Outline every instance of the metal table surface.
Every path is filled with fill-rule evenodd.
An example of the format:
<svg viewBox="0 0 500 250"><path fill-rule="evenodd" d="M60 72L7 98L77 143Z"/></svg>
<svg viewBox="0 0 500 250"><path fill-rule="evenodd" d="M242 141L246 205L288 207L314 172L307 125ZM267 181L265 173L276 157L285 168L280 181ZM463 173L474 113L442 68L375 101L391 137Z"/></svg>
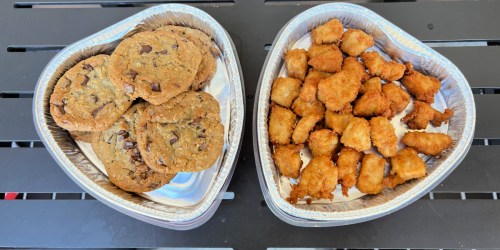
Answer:
<svg viewBox="0 0 500 250"><path fill-rule="evenodd" d="M33 126L31 105L34 86L43 67L61 48L144 9L151 3L141 1L43 1L29 2L6 0L0 2L0 238L0 247L44 248L99 247L216 247L240 249L263 249L276 247L349 248L500 248L500 203L497 198L500 193L500 94L500 33L497 14L500 10L500 1L446 1L390 2L374 1L361 3L421 40L429 44L452 61L462 70L472 87L477 107L477 122L474 144L463 162L448 178L428 195L409 206L385 217L364 223L341 227L323 228L303 228L291 226L278 219L266 206L258 183L252 145L251 132L253 100L258 79L268 46L282 26L295 15L322 1L306 2L274 0L246 1L183 1L207 11L226 28L236 45L244 74L247 105L246 131L242 149L235 173L228 191L234 193L234 199L224 200L212 219L199 228L189 231L174 231L147 224L119 213L87 195L65 175L51 158L38 137ZM16 200L3 200L5 192L20 192Z"/></svg>

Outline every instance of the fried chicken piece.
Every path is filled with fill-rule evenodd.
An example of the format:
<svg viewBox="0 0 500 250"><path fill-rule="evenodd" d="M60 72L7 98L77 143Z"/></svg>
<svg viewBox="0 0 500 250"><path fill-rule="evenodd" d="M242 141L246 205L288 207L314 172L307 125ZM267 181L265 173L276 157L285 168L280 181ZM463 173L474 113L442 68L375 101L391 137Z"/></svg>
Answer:
<svg viewBox="0 0 500 250"><path fill-rule="evenodd" d="M434 103L434 97L438 92L441 86L440 81L436 78L425 75L413 69L413 65L410 63L406 64L407 69L403 78L401 82L406 88L417 100L429 103Z"/></svg>
<svg viewBox="0 0 500 250"><path fill-rule="evenodd" d="M447 122L449 118L453 115L453 111L450 109L445 109L444 114L435 109L429 104L425 102L415 101L414 106L412 111L401 119L402 122L407 123L408 127L412 129L426 129L430 121L433 125L437 127L441 126L441 122Z"/></svg>
<svg viewBox="0 0 500 250"><path fill-rule="evenodd" d="M319 115L310 115L312 116L307 116L300 119L297 123L292 135L292 139L295 144L301 144L306 142L309 137L309 134L313 129L316 123L321 120L321 116Z"/></svg>
<svg viewBox="0 0 500 250"><path fill-rule="evenodd" d="M395 133L395 129L388 119L384 117L373 117L369 122L371 129L371 139L373 144L381 154L385 157L391 157L396 155L396 148L398 139Z"/></svg>
<svg viewBox="0 0 500 250"><path fill-rule="evenodd" d="M383 191L383 182L385 166L385 159L375 154L371 154L366 154L363 158L359 175L357 181L356 185L359 191L368 194L377 194Z"/></svg>
<svg viewBox="0 0 500 250"><path fill-rule="evenodd" d="M325 110L325 108L322 102L318 101L312 102L307 102L300 97L299 97L297 98L296 98L292 105L292 109L298 116L302 117L314 115L320 115L322 120Z"/></svg>
<svg viewBox="0 0 500 250"><path fill-rule="evenodd" d="M335 190L337 182L338 172L337 168L330 158L326 156L313 157L302 172L300 180L298 184L292 186L292 191L290 192L289 203L296 204L298 200L304 198L305 196L309 196L313 199L328 199L332 200L333 196L332 192Z"/></svg>
<svg viewBox="0 0 500 250"><path fill-rule="evenodd" d="M452 139L449 135L442 133L413 132L407 132L402 139L402 143L418 151L419 152L427 155L436 156L438 155L450 147L452 143Z"/></svg>
<svg viewBox="0 0 500 250"><path fill-rule="evenodd" d="M328 110L325 113L325 126L331 129L340 135L342 135L349 122L352 117L354 117L352 113L347 113L343 114L342 112L336 112Z"/></svg>
<svg viewBox="0 0 500 250"><path fill-rule="evenodd" d="M290 140L296 120L296 115L290 110L282 107L274 103L271 104L271 109L269 117L269 131L270 141L274 144L289 144Z"/></svg>
<svg viewBox="0 0 500 250"><path fill-rule="evenodd" d="M294 78L298 79L302 81L304 80L307 72L308 64L307 65L308 58L307 51L303 49L293 49L295 50L290 50L286 53L285 58L285 63L287 71L288 76Z"/></svg>
<svg viewBox="0 0 500 250"><path fill-rule="evenodd" d="M342 36L344 32L344 29L341 22L337 19L333 19L328 22L324 24L319 26L312 30L312 37L313 43L320 45L321 44L329 44L333 43L338 45Z"/></svg>
<svg viewBox="0 0 500 250"><path fill-rule="evenodd" d="M398 152L394 157L391 157L391 168L390 175L384 179L384 186L389 188L393 188L411 179L424 177L426 174L426 165L424 161L420 158L415 150L407 147Z"/></svg>
<svg viewBox="0 0 500 250"><path fill-rule="evenodd" d="M367 150L371 148L370 131L370 126L368 121L362 118L354 117L350 119L350 120L341 138L341 143L345 146L355 149L359 151Z"/></svg>
<svg viewBox="0 0 500 250"><path fill-rule="evenodd" d="M309 51L310 61L309 59L308 64L317 70L334 73L340 71L342 66L343 58L342 52L338 48L337 46L333 45L312 45Z"/></svg>
<svg viewBox="0 0 500 250"><path fill-rule="evenodd" d="M364 66L361 62L358 61L357 57L346 57L343 62L342 69L343 71L347 71L351 74L356 76L357 78L361 79L361 82L365 82L369 77L369 76Z"/></svg>
<svg viewBox="0 0 500 250"><path fill-rule="evenodd" d="M361 159L363 154L353 149L347 147L343 147L339 154L337 162L338 170L338 177L339 181L342 185L342 192L344 196L348 197L348 189L352 187L356 184L357 176L357 169L358 163Z"/></svg>
<svg viewBox="0 0 500 250"><path fill-rule="evenodd" d="M363 84L362 83L359 93L362 94L363 94L369 91L375 91L382 92L382 83L380 77L373 77L369 79Z"/></svg>
<svg viewBox="0 0 500 250"><path fill-rule="evenodd" d="M332 111L338 111L344 107L347 104L355 100L357 96L361 82L358 76L347 71L341 71L327 78L320 81L318 85L318 89L317 96L319 100L323 102L328 109Z"/></svg>
<svg viewBox="0 0 500 250"><path fill-rule="evenodd" d="M316 96L318 85L319 82L332 74L324 72L322 72L317 70L311 69L310 68L308 74L306 77L302 87L299 94L299 97L303 100L307 102L313 103L317 101L318 101Z"/></svg>
<svg viewBox="0 0 500 250"><path fill-rule="evenodd" d="M300 80L293 78L286 78L278 77L273 83L271 93L271 100L280 105L284 107L289 108L295 98L299 95L300 87L302 83Z"/></svg>
<svg viewBox="0 0 500 250"><path fill-rule="evenodd" d="M363 52L360 56L368 70L371 76L379 76L384 80L388 82L397 80L402 78L405 72L405 65L394 61L387 62L378 52L374 51L372 52Z"/></svg>
<svg viewBox="0 0 500 250"><path fill-rule="evenodd" d="M357 56L363 52L370 47L374 45L373 37L367 34L363 31L358 29L348 29L343 35L342 37L341 50L345 53L351 56Z"/></svg>
<svg viewBox="0 0 500 250"><path fill-rule="evenodd" d="M336 133L328 129L317 130L312 132L309 137L308 142L309 148L313 156L313 157L322 156L326 156L331 157L339 145L338 144L338 137Z"/></svg>
<svg viewBox="0 0 500 250"><path fill-rule="evenodd" d="M382 93L376 90L371 90L362 95L356 102L354 106L353 114L356 116L370 117L373 116L382 116L389 117L391 113L389 102Z"/></svg>
<svg viewBox="0 0 500 250"><path fill-rule="evenodd" d="M276 145L272 157L280 173L285 176L291 178L297 179L300 174L300 170L302 166L302 161L300 155L300 150L304 148L303 144L294 145L290 144L288 145Z"/></svg>
<svg viewBox="0 0 500 250"><path fill-rule="evenodd" d="M388 117L391 119L398 113L402 111L406 108L409 103L411 98L409 94L403 89L399 86L392 82L390 83L384 84L382 88L382 91L386 97L386 98L389 102L391 113L392 114Z"/></svg>

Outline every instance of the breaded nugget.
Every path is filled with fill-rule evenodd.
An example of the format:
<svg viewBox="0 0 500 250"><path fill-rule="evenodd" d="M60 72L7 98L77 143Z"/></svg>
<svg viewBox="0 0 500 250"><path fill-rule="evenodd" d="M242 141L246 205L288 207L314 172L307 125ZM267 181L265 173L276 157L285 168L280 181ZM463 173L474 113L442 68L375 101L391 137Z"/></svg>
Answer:
<svg viewBox="0 0 500 250"><path fill-rule="evenodd" d="M342 37L341 50L345 53L351 56L357 56L363 52L370 47L374 45L373 37L367 34L363 31L358 29L348 29L343 35Z"/></svg>
<svg viewBox="0 0 500 250"><path fill-rule="evenodd" d="M421 153L428 155L437 156L442 152L450 147L452 143L452 139L449 135L442 133L413 132L407 132L402 139L402 143L416 150Z"/></svg>
<svg viewBox="0 0 500 250"><path fill-rule="evenodd" d="M398 113L402 111L406 108L409 103L411 98L409 94L403 89L394 83L392 82L383 85L382 90L386 98L389 102L391 113L392 114L388 117L391 119Z"/></svg>
<svg viewBox="0 0 500 250"><path fill-rule="evenodd" d="M271 93L271 100L284 107L290 107L294 99L298 96L300 91L300 87L302 83L300 80L293 78L286 78L278 77L273 83Z"/></svg>
<svg viewBox="0 0 500 250"><path fill-rule="evenodd" d="M336 133L328 129L317 130L312 132L309 137L308 141L308 145L313 157L321 156L325 156L332 157L333 153L334 153L338 146L338 137Z"/></svg>
<svg viewBox="0 0 500 250"><path fill-rule="evenodd" d="M292 190L290 193L289 202L293 204L297 203L298 199L301 199L308 195L313 199L328 199L332 200L333 196L332 192L335 190L337 182L338 172L337 168L328 156L320 156L318 157L314 157L307 165L302 172L300 180L298 184L292 186Z"/></svg>
<svg viewBox="0 0 500 250"><path fill-rule="evenodd" d="M370 131L370 126L368 121L362 118L353 117L350 120L341 138L341 143L345 146L355 149L359 151L367 150L371 148Z"/></svg>
<svg viewBox="0 0 500 250"><path fill-rule="evenodd" d="M391 157L396 155L397 137L395 133L395 129L388 119L384 117L373 117L369 122L371 129L371 139L373 144L381 154L385 157Z"/></svg>
<svg viewBox="0 0 500 250"><path fill-rule="evenodd" d="M325 126L331 129L340 135L342 135L349 122L352 117L354 117L352 113L347 113L343 114L340 112L336 112L328 110L325 113Z"/></svg>
<svg viewBox="0 0 500 250"><path fill-rule="evenodd" d="M366 69L362 63L358 61L357 57L346 57L343 62L342 69L343 71L347 71L352 75L356 76L357 78L361 79L361 82L365 82L369 77L368 72L367 74Z"/></svg>
<svg viewBox="0 0 500 250"><path fill-rule="evenodd" d="M305 143L309 137L309 134L313 129L316 123L321 120L321 116L319 115L310 115L312 116L307 116L300 119L297 123L292 135L292 139L295 144L298 144Z"/></svg>
<svg viewBox="0 0 500 250"><path fill-rule="evenodd" d="M406 64L407 69L403 78L401 82L406 88L417 100L426 102L432 104L434 101L434 97L438 92L441 86L440 81L436 78L425 75L413 69L411 62Z"/></svg>
<svg viewBox="0 0 500 250"><path fill-rule="evenodd" d="M298 79L302 81L304 80L306 75L308 66L307 62L308 60L307 51L303 49L293 49L295 50L290 50L286 53L285 58L285 63L287 71L288 76L294 78Z"/></svg>
<svg viewBox="0 0 500 250"><path fill-rule="evenodd" d="M322 119L323 118L325 110L325 108L322 102L318 101L312 102L307 102L302 99L303 98L297 97L299 98L296 98L292 105L292 109L298 116L302 117L314 115L320 115Z"/></svg>
<svg viewBox="0 0 500 250"><path fill-rule="evenodd" d="M339 154L337 162L338 170L338 177L339 181L342 185L342 192L344 196L348 196L348 188L352 187L356 184L358 163L361 159L363 154L353 149L347 147L343 147Z"/></svg>
<svg viewBox="0 0 500 250"><path fill-rule="evenodd" d="M319 100L323 102L328 109L334 111L338 111L344 107L347 104L355 100L357 96L361 82L359 78L353 74L350 74L349 71L341 71L327 78L320 81L318 85L318 89L317 96Z"/></svg>
<svg viewBox="0 0 500 250"><path fill-rule="evenodd" d="M375 91L382 92L382 85L381 78L379 77L373 77L369 79L363 84L362 84L359 92L362 94L363 94L369 91Z"/></svg>
<svg viewBox="0 0 500 250"><path fill-rule="evenodd" d="M373 116L382 116L389 117L391 113L389 102L382 93L376 90L368 91L364 94L356 101L354 106L353 113L356 116L370 117Z"/></svg>
<svg viewBox="0 0 500 250"><path fill-rule="evenodd" d="M342 36L344 32L344 29L341 22L337 19L333 19L328 22L324 24L319 26L312 30L312 37L313 43L320 45L321 44L328 44L333 43L338 45Z"/></svg>
<svg viewBox="0 0 500 250"><path fill-rule="evenodd" d="M340 71L341 69L343 58L342 52L339 50L337 46L333 45L312 45L308 52L310 60L309 58L308 64L314 68L314 69L326 72L334 73Z"/></svg>
<svg viewBox="0 0 500 250"><path fill-rule="evenodd" d="M442 122L447 122L449 118L453 115L453 111L450 109L445 109L444 114L435 109L429 104L425 102L415 101L414 106L412 111L401 119L402 122L407 123L408 127L412 129L426 129L429 122L432 122L433 126L440 127Z"/></svg>
<svg viewBox="0 0 500 250"><path fill-rule="evenodd" d="M274 144L289 144L290 140L296 120L296 115L290 110L279 106L273 102L271 105L271 109L269 117L269 131L270 141Z"/></svg>
<svg viewBox="0 0 500 250"><path fill-rule="evenodd" d="M276 166L281 174L287 177L297 179L300 174L300 170L302 166L302 161L300 155L300 150L304 148L304 144L292 145L276 145L272 157L274 161Z"/></svg>
<svg viewBox="0 0 500 250"><path fill-rule="evenodd" d="M385 159L375 154L366 154L363 158L359 175L357 181L356 185L359 191L369 194L376 194L380 193L383 189L383 182L385 166Z"/></svg>
<svg viewBox="0 0 500 250"><path fill-rule="evenodd" d="M426 165L424 161L420 158L415 150L407 147L398 152L394 157L391 157L391 168L390 175L384 179L384 186L392 188L406 181L411 179L424 177L426 174Z"/></svg>
<svg viewBox="0 0 500 250"><path fill-rule="evenodd" d="M312 103L318 101L316 95L319 81L331 75L330 73L322 72L317 70L311 69L310 68L308 74L306 77L302 87L300 91L299 96L304 101Z"/></svg>
<svg viewBox="0 0 500 250"><path fill-rule="evenodd" d="M394 61L387 62L378 52L374 51L372 52L363 52L360 56L368 70L371 76L379 76L384 80L389 82L397 80L402 78L405 72L405 65Z"/></svg>

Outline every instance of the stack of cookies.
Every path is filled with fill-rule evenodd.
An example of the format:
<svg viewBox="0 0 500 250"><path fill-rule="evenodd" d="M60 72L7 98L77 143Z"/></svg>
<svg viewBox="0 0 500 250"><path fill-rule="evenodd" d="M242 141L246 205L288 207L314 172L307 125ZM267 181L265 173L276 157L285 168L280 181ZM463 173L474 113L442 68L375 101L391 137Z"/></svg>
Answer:
<svg viewBox="0 0 500 250"><path fill-rule="evenodd" d="M180 26L164 26L152 31L141 32L123 40L115 49L111 55L95 55L80 62L71 68L58 80L50 99L50 112L57 125L67 130L74 139L90 143L94 151L104 166L111 182L123 190L131 192L147 192L157 189L166 184L179 172L190 172L201 171L210 167L220 155L223 145L224 129L221 123L219 104L215 98L207 93L199 91L209 83L216 71L216 58L221 53L213 43L211 37L199 30Z"/></svg>

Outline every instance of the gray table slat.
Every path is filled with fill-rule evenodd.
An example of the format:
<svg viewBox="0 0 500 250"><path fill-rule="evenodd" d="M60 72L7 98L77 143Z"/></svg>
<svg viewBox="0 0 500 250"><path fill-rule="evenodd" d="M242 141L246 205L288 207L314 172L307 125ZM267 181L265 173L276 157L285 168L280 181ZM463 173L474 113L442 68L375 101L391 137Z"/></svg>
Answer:
<svg viewBox="0 0 500 250"><path fill-rule="evenodd" d="M126 247L134 246L149 247L233 247L237 249L264 249L268 247L285 247L392 248L453 248L470 247L479 248L498 247L499 243L500 203L493 200L420 200L393 214L370 222L342 227L322 228L303 228L290 226L281 221L272 214L268 208L255 204L250 208L239 210L240 206L231 202L224 202L211 220L198 229L185 232L173 231L152 226L128 217L115 211L96 201L0 201L0 209L2 216L0 246L35 247ZM34 227L33 223L44 226L44 230Z"/></svg>
<svg viewBox="0 0 500 250"><path fill-rule="evenodd" d="M55 192L72 193L83 192L83 190L74 183L60 168L51 157L45 148L0 148L0 178L4 181L0 181L0 192L35 192L50 193Z"/></svg>

